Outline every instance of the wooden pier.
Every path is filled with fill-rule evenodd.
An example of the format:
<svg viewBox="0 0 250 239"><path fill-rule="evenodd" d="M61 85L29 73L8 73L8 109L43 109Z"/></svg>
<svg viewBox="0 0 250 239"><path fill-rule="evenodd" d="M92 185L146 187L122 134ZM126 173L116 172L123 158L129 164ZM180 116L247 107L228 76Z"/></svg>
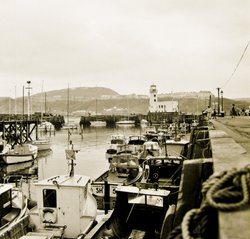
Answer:
<svg viewBox="0 0 250 239"><path fill-rule="evenodd" d="M36 138L37 140L38 134L38 127L39 121L37 120L10 120L6 121L1 121L0 124L0 131L2 134L2 139L6 140L9 144L13 145L11 146L18 144L22 144L28 141L32 141L33 140L32 136Z"/></svg>

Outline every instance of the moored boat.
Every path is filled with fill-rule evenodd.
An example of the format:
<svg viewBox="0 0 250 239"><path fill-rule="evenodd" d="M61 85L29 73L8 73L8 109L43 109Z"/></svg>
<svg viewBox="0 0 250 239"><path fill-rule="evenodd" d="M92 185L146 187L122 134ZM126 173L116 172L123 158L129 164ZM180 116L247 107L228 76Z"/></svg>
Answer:
<svg viewBox="0 0 250 239"><path fill-rule="evenodd" d="M90 126L95 127L106 127L107 124L106 121L98 120L93 120L95 121L90 121Z"/></svg>
<svg viewBox="0 0 250 239"><path fill-rule="evenodd" d="M3 161L3 156L11 150L11 145L6 142L5 140L1 140L0 143L0 157Z"/></svg>
<svg viewBox="0 0 250 239"><path fill-rule="evenodd" d="M36 146L38 147L38 151L48 150L51 149L51 142L49 138L38 138L40 139L33 140L31 143L31 144Z"/></svg>
<svg viewBox="0 0 250 239"><path fill-rule="evenodd" d="M104 200L116 197L116 191L117 186L122 185L131 185L135 183L140 180L143 174L142 168L139 164L138 157L129 153L124 153L122 154L114 155L110 163L110 168L96 179L92 183L92 188L93 194L97 199L100 205L102 205ZM104 209L103 206L99 209ZM111 207L108 208L111 209Z"/></svg>
<svg viewBox="0 0 250 239"><path fill-rule="evenodd" d="M125 135L121 134L117 134L115 135L111 135L110 143L106 151L105 156L107 160L111 161L114 155L117 154L119 145L125 145L126 143L126 139Z"/></svg>
<svg viewBox="0 0 250 239"><path fill-rule="evenodd" d="M184 138L178 137L171 139L167 139L164 143L163 147L165 150L165 155L172 156L181 156L186 157L187 155L188 148L190 141Z"/></svg>
<svg viewBox="0 0 250 239"><path fill-rule="evenodd" d="M146 141L143 145L142 151L139 156L140 160L142 160L142 161L148 158L149 157L154 157L159 156L163 153L162 152L161 148L158 142L153 141L149 140L150 141Z"/></svg>
<svg viewBox="0 0 250 239"><path fill-rule="evenodd" d="M126 119L122 119L118 121L117 120L116 125L122 125L126 126L127 125L132 125L130 126L135 125L135 121L133 120Z"/></svg>
<svg viewBox="0 0 250 239"><path fill-rule="evenodd" d="M47 121L43 121L38 125L38 129L39 131L48 132L54 132L55 130L55 128L53 124Z"/></svg>
<svg viewBox="0 0 250 239"><path fill-rule="evenodd" d="M145 131L144 135L147 139L148 140L152 140L154 138L158 139L158 134L155 126L148 126Z"/></svg>
<svg viewBox="0 0 250 239"><path fill-rule="evenodd" d="M20 145L14 145L14 148L10 150L4 154L2 154L2 158L5 163L8 164L22 163L23 162L30 161L36 158L37 156L38 151L38 147L34 145L27 143Z"/></svg>
<svg viewBox="0 0 250 239"><path fill-rule="evenodd" d="M20 189L14 187L13 185L9 184L0 184L0 219L1 217L0 224L0 238L10 238L9 236L13 234L14 236L13 229L17 236L17 231L18 224L22 225L23 221L22 219L26 216L27 210L27 206L28 204L27 199L23 194Z"/></svg>
<svg viewBox="0 0 250 239"><path fill-rule="evenodd" d="M32 235L39 235L41 233L44 235L65 238L81 238L96 224L97 208L97 203L91 192L90 177L83 175L75 175L74 170L75 150L71 149L66 149L66 156L71 166L69 174L65 175L56 175L40 181L34 184L36 191L37 205L31 209L29 213L31 226L33 224L33 230Z"/></svg>
<svg viewBox="0 0 250 239"><path fill-rule="evenodd" d="M137 154L137 155L142 152L143 148L143 144L147 141L147 138L145 136L141 135L130 135L128 138L127 143L127 147L133 154Z"/></svg>
<svg viewBox="0 0 250 239"><path fill-rule="evenodd" d="M116 188L117 200L114 209L109 219L102 222L99 226L92 229L85 237L86 239L109 238L158 238L159 234L160 234L164 219L166 213L169 208L168 198L169 198L170 191L163 189L158 189L152 188L144 189L134 186L120 186Z"/></svg>

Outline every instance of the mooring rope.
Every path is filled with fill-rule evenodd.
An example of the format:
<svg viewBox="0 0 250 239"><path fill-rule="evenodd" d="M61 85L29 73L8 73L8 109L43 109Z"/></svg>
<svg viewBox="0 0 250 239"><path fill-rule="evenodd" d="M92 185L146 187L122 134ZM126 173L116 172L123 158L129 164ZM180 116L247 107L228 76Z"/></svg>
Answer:
<svg viewBox="0 0 250 239"><path fill-rule="evenodd" d="M250 202L250 198L249 194L250 190L250 165L245 166L245 167L238 170L234 168L229 171L224 171L219 174L215 174L211 175L209 179L203 183L202 187L203 201L200 208L190 209L184 216L181 225L175 229L173 229L167 238L170 239L174 239L181 238L185 239L204 238L209 238L209 234L214 228L209 231L209 227L214 226L217 220L217 216L215 222L210 222L216 218L214 218L218 210L223 211L229 211L238 210L248 206Z"/></svg>
<svg viewBox="0 0 250 239"><path fill-rule="evenodd" d="M210 206L219 210L227 211L238 210L244 207L249 204L249 191L250 183L249 179L250 175L250 169L249 165L239 170L234 169L230 171L221 178L218 182L211 186L206 195L206 200Z"/></svg>

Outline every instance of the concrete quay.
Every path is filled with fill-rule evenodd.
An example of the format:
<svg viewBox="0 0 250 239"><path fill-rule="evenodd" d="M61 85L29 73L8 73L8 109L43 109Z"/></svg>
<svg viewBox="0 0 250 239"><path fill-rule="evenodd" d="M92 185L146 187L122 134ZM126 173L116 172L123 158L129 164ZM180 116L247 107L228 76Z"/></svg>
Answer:
<svg viewBox="0 0 250 239"><path fill-rule="evenodd" d="M245 166L250 164L250 138L249 129L248 125L250 125L250 117L241 117L237 118L221 118L212 120L215 130L210 130L210 135L213 154L214 166L214 173L219 173L223 171L228 171L234 168L239 169ZM218 215L219 225L219 233L218 238L223 239L243 239L250 238L250 205L244 208L234 211L219 211Z"/></svg>

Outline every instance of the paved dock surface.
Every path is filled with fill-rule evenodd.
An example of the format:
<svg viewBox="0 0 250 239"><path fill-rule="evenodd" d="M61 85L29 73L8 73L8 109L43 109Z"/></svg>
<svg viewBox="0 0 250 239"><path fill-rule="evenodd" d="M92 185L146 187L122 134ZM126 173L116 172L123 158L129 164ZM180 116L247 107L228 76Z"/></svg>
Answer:
<svg viewBox="0 0 250 239"><path fill-rule="evenodd" d="M220 118L212 120L215 130L211 130L210 133L212 148L213 152L214 168L215 173L235 168L239 169L249 164L250 164L250 116L244 117L237 117L233 118L229 117ZM250 238L250 205L244 209L233 211L225 212L219 211L219 239L245 239Z"/></svg>

